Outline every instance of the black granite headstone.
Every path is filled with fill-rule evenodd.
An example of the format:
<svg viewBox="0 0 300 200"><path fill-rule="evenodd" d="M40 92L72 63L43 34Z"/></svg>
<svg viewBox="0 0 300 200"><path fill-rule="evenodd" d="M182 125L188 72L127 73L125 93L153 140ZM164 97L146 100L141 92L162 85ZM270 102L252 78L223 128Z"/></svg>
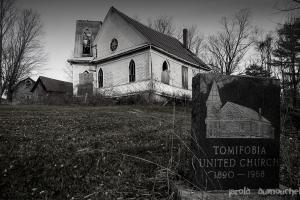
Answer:
<svg viewBox="0 0 300 200"><path fill-rule="evenodd" d="M199 74L193 78L193 99L192 122L192 141L193 157L191 165L191 169L194 183L199 187L208 190L240 189L246 187L251 189L262 188L277 188L279 181L279 151L280 129L280 90L279 81L275 79L256 78L243 76L230 76L211 74Z"/></svg>

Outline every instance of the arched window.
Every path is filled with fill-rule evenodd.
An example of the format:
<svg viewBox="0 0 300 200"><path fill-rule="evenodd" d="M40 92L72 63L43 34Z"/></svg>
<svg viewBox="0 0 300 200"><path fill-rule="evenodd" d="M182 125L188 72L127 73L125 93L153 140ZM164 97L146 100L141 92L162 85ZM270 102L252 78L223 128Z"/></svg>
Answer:
<svg viewBox="0 0 300 200"><path fill-rule="evenodd" d="M167 62L165 61L164 60L162 67L161 82L166 83L164 84L169 84L169 66Z"/></svg>
<svg viewBox="0 0 300 200"><path fill-rule="evenodd" d="M98 84L99 88L102 88L103 86L103 72L101 68L100 67L98 74Z"/></svg>
<svg viewBox="0 0 300 200"><path fill-rule="evenodd" d="M135 63L132 59L129 64L129 82L135 82Z"/></svg>
<svg viewBox="0 0 300 200"><path fill-rule="evenodd" d="M167 71L168 69L168 65L166 61L163 62L162 71Z"/></svg>

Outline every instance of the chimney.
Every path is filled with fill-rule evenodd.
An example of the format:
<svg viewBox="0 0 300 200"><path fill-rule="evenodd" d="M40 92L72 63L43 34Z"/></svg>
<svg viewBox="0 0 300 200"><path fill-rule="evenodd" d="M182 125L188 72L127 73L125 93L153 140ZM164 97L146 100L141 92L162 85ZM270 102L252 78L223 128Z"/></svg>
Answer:
<svg viewBox="0 0 300 200"><path fill-rule="evenodd" d="M187 48L187 43L188 35L188 31L185 27L185 29L183 29L183 44L184 48Z"/></svg>

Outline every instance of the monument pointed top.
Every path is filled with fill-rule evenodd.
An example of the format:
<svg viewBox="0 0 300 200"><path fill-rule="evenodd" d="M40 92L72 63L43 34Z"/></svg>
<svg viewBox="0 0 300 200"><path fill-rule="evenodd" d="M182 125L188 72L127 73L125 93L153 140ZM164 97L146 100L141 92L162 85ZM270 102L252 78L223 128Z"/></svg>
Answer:
<svg viewBox="0 0 300 200"><path fill-rule="evenodd" d="M214 81L211 88L207 101L208 102L220 103L221 105L221 101L218 88L216 81Z"/></svg>

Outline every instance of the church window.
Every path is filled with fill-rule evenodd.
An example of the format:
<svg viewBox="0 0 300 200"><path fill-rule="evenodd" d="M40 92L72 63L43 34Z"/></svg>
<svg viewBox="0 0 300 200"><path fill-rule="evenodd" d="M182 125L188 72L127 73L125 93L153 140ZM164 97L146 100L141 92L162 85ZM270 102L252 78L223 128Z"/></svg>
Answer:
<svg viewBox="0 0 300 200"><path fill-rule="evenodd" d="M89 55L87 56L91 55L91 31L90 33L89 29L85 29L85 32L84 30L82 38L83 46L83 54L85 55Z"/></svg>
<svg viewBox="0 0 300 200"><path fill-rule="evenodd" d="M169 66L167 62L165 61L164 60L162 67L161 81L166 84L169 84Z"/></svg>
<svg viewBox="0 0 300 200"><path fill-rule="evenodd" d="M111 51L115 51L117 49L118 45L118 40L115 38L113 38L110 44L110 47Z"/></svg>
<svg viewBox="0 0 300 200"><path fill-rule="evenodd" d="M103 72L101 68L100 67L98 74L98 84L99 88L102 88L103 86Z"/></svg>
<svg viewBox="0 0 300 200"><path fill-rule="evenodd" d="M188 68L184 66L182 66L182 86L184 89L188 89Z"/></svg>
<svg viewBox="0 0 300 200"><path fill-rule="evenodd" d="M168 65L166 61L164 61L163 64L162 69L163 71L167 71L168 69Z"/></svg>
<svg viewBox="0 0 300 200"><path fill-rule="evenodd" d="M129 66L129 82L135 82L135 62L132 60L131 59Z"/></svg>
<svg viewBox="0 0 300 200"><path fill-rule="evenodd" d="M30 87L31 85L31 81L30 80L26 80L25 85L26 87Z"/></svg>

